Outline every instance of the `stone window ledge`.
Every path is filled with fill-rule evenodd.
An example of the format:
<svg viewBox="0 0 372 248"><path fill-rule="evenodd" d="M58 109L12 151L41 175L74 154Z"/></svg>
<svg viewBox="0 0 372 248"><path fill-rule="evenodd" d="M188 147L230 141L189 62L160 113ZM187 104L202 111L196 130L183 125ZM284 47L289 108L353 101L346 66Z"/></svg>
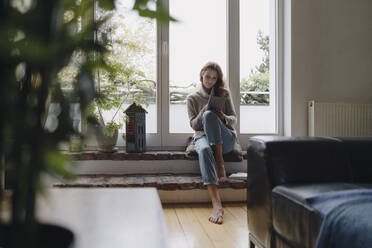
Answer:
<svg viewBox="0 0 372 248"><path fill-rule="evenodd" d="M82 188L92 188L123 187L155 187L162 190L180 190L203 189L208 189L203 183L201 176L194 174L149 174L147 175L79 175L75 181L69 182L57 182L52 186L63 188L67 187ZM246 189L246 180L242 179L228 179L228 181L218 186L219 188L223 188Z"/></svg>
<svg viewBox="0 0 372 248"><path fill-rule="evenodd" d="M62 152L65 154L70 156L73 160L120 160L118 161L125 160L198 160L197 156L190 156L185 153L187 152L177 151L152 151L141 153L128 153L124 151L116 151L111 153L89 150L91 151L73 152ZM246 152L243 152L243 159L247 159Z"/></svg>

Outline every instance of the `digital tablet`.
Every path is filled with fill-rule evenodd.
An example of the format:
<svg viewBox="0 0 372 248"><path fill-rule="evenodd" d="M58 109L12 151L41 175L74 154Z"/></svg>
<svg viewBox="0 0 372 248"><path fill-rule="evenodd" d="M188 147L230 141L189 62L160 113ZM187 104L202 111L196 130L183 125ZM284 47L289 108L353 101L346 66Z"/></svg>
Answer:
<svg viewBox="0 0 372 248"><path fill-rule="evenodd" d="M207 109L208 110L220 110L224 109L225 103L225 98L221 96L217 96L211 95L208 102Z"/></svg>

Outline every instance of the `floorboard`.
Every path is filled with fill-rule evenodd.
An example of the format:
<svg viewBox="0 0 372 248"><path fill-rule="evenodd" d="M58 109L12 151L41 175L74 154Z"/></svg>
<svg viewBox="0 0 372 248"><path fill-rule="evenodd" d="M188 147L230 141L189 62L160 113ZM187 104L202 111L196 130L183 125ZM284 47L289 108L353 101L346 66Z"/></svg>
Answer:
<svg viewBox="0 0 372 248"><path fill-rule="evenodd" d="M178 247L181 248L185 248L190 247L187 245L187 241L183 230L181 224L178 219L176 212L174 208L164 208L164 214L168 232L168 240L169 248L174 248Z"/></svg>
<svg viewBox="0 0 372 248"><path fill-rule="evenodd" d="M224 209L225 213L224 218L224 223L221 225L214 224L209 222L208 218L212 209L210 204L167 204L163 205L164 213L168 230L169 244L169 248L178 247L185 247L194 248L203 247L207 248L212 247L222 248L229 247L244 248L248 247L248 231L246 210L244 210L245 203L232 203L228 204L224 204Z"/></svg>

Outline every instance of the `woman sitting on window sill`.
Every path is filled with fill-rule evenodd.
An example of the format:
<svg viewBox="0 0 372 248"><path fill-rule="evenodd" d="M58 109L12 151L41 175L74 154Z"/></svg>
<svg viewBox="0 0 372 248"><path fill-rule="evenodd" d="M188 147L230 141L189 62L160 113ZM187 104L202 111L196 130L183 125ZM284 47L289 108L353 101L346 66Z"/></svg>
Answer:
<svg viewBox="0 0 372 248"><path fill-rule="evenodd" d="M190 121L190 125L195 132L193 138L196 151L198 154L201 173L204 185L207 185L208 190L212 203L213 209L208 221L218 224L222 224L224 212L217 186L220 183L227 181L224 165L223 154L233 151L236 140L236 132L234 127L237 122L236 115L230 93L225 87L225 83L223 79L223 74L219 65L213 62L209 62L201 69L200 74L201 87L199 91L191 94L187 97L187 102L188 114ZM207 109L209 99L211 95L225 98L225 103L221 109Z"/></svg>

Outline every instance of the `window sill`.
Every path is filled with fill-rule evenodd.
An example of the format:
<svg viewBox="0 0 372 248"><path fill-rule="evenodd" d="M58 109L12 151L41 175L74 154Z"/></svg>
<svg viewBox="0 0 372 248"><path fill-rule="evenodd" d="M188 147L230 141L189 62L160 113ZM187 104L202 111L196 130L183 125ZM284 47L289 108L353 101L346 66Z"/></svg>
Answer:
<svg viewBox="0 0 372 248"><path fill-rule="evenodd" d="M96 151L98 150L87 150L80 152L72 152L64 151L63 153L71 157L72 160L119 160L117 161L126 160L198 160L197 156L190 156L185 153L187 152L175 151L152 151L141 153L128 153L124 151L116 151L111 153ZM247 155L246 152L243 152L243 159L247 159Z"/></svg>
<svg viewBox="0 0 372 248"><path fill-rule="evenodd" d="M101 175L79 175L76 181L70 182L58 182L53 184L53 186L63 188L67 187L82 188L98 188L119 187L155 187L160 190L181 190L204 189L208 189L203 183L201 176L196 174L167 174L127 175ZM228 181L221 184L217 187L221 188L246 189L246 180L242 179L228 179Z"/></svg>

